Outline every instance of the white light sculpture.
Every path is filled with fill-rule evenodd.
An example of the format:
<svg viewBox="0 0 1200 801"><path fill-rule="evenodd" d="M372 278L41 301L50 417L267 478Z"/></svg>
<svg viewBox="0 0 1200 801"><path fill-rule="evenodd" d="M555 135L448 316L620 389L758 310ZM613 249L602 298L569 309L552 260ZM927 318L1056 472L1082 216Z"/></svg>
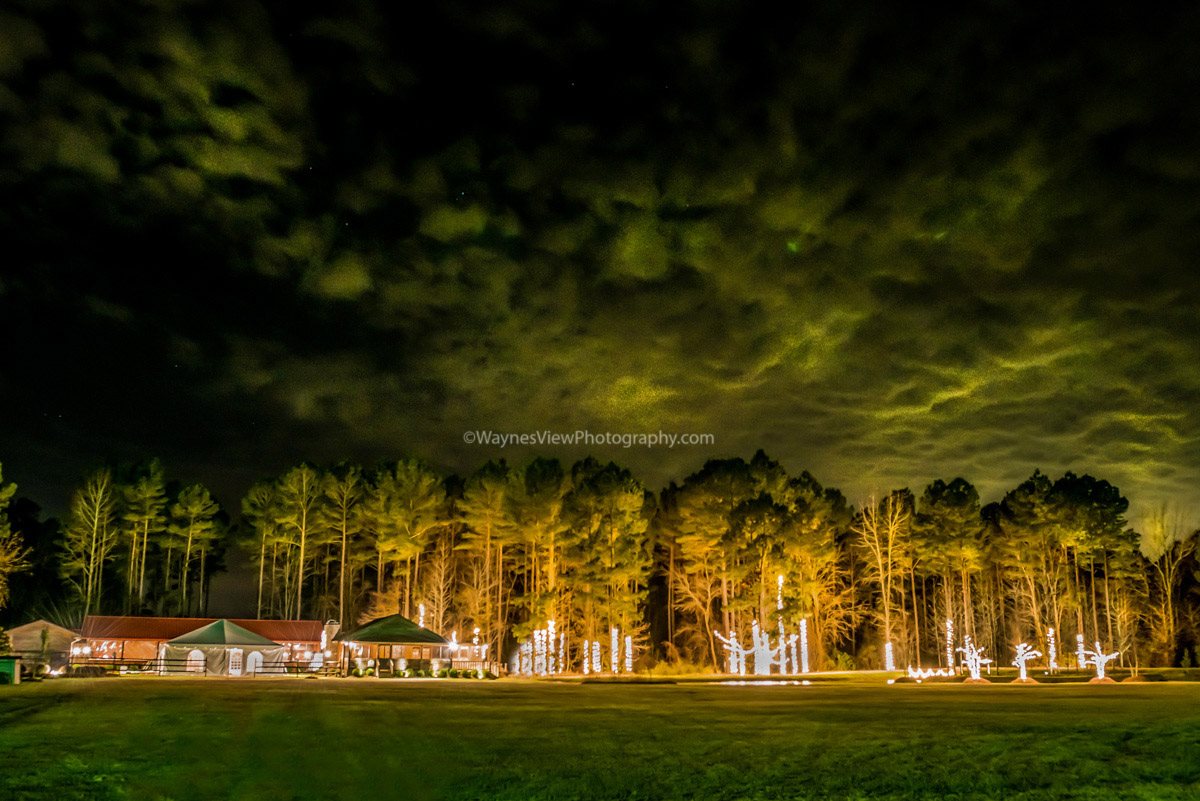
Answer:
<svg viewBox="0 0 1200 801"><path fill-rule="evenodd" d="M972 682L979 682L984 681L981 676L981 667L986 664L991 664L993 660L984 657L985 648L977 647L969 635L964 638L964 646L956 649L964 654L963 661L967 668Z"/></svg>
<svg viewBox="0 0 1200 801"><path fill-rule="evenodd" d="M592 672L598 674L602 672L601 649L599 640L592 642L591 646L592 658Z"/></svg>
<svg viewBox="0 0 1200 801"><path fill-rule="evenodd" d="M624 668L626 673L633 673L633 647L632 636L626 635L624 639L625 648L624 663Z"/></svg>
<svg viewBox="0 0 1200 801"><path fill-rule="evenodd" d="M907 668L907 676L910 678L920 680L933 677L952 677L956 674L952 670L941 668L936 669L930 668L926 669L916 668L910 665Z"/></svg>
<svg viewBox="0 0 1200 801"><path fill-rule="evenodd" d="M947 667L951 670L955 668L954 627L952 618L947 618L945 626L945 651Z"/></svg>
<svg viewBox="0 0 1200 801"><path fill-rule="evenodd" d="M889 642L885 644L885 670L890 671L895 671L895 665L893 644Z"/></svg>
<svg viewBox="0 0 1200 801"><path fill-rule="evenodd" d="M555 621L552 619L548 621L546 631L546 672L552 674L556 672L556 650L557 640L555 628Z"/></svg>
<svg viewBox="0 0 1200 801"><path fill-rule="evenodd" d="M742 646L735 632L731 632L727 639L718 632L714 632L716 638L722 642L727 653L727 670L730 674L745 675L745 658L749 651Z"/></svg>
<svg viewBox="0 0 1200 801"><path fill-rule="evenodd" d="M418 606L419 618L418 623L419 627L424 628L425 626L425 606L423 603Z"/></svg>
<svg viewBox="0 0 1200 801"><path fill-rule="evenodd" d="M1104 654L1100 643L1096 642L1094 651L1083 651L1086 658L1084 664L1089 664L1095 667L1096 676L1091 681L1098 682L1107 682L1112 680L1106 677L1105 669L1107 664L1119 655L1119 651L1108 654Z"/></svg>
<svg viewBox="0 0 1200 801"><path fill-rule="evenodd" d="M619 673L619 631L617 627L610 628L610 660L611 672L615 674Z"/></svg>
<svg viewBox="0 0 1200 801"><path fill-rule="evenodd" d="M794 648L798 635L781 635L777 645L772 645L770 634L759 626L758 621L754 621L752 626L751 643L749 647L742 646L736 632L731 632L727 638L718 632L713 633L723 644L728 656L728 672L732 674L745 675L748 667L747 656L753 655L753 671L755 675L771 675L773 667L777 667L782 674L787 672L787 654L789 648Z"/></svg>
<svg viewBox="0 0 1200 801"><path fill-rule="evenodd" d="M1028 677L1027 672L1027 662L1033 659L1040 658L1043 654L1025 643L1019 643L1016 647L1016 654L1013 663L1019 670L1019 675L1018 682L1027 683L1031 681Z"/></svg>
<svg viewBox="0 0 1200 801"><path fill-rule="evenodd" d="M1084 642L1084 635L1081 633L1076 635L1076 646L1077 666L1079 670L1084 670L1088 664Z"/></svg>
<svg viewBox="0 0 1200 801"><path fill-rule="evenodd" d="M1048 666L1051 672L1057 671L1059 668L1057 661L1057 645L1055 633L1055 629L1052 627L1048 629L1047 637L1048 653Z"/></svg>

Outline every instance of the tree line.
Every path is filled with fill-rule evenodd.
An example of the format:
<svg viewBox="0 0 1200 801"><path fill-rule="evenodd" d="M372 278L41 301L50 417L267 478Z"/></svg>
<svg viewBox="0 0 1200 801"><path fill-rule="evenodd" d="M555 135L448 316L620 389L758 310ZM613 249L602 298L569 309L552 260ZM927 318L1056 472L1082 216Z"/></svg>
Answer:
<svg viewBox="0 0 1200 801"><path fill-rule="evenodd" d="M543 457L518 467L494 460L465 478L442 473L408 458L376 467L300 465L249 488L232 523L204 486L167 480L158 461L122 471L98 469L75 491L63 524L39 524L0 478L0 607L23 572L53 569L62 580L62 608L79 613L204 614L212 577L233 553L253 568L255 614L261 617L335 619L346 625L396 612L441 632L477 636L501 654L552 620L567 634L568 665L578 665L582 642L605 639L613 627L636 638L641 654L712 667L725 663L716 633L746 636L755 622L806 623L812 667L881 667L889 645L898 666L945 664L948 626L1003 657L1020 641L1046 645L1056 631L1061 664L1070 665L1076 634L1119 650L1126 664L1169 665L1193 662L1200 623L1199 532L1164 508L1146 518L1137 532L1127 523L1128 502L1110 482L1069 472L1056 479L1037 472L995 502L983 505L974 486L962 478L933 481L918 494L902 488L851 505L839 490L822 486L808 471L793 475L760 451L751 458L714 459L680 482L653 493L626 468L588 458L569 466ZM25 592L21 603L33 607L37 593Z"/></svg>

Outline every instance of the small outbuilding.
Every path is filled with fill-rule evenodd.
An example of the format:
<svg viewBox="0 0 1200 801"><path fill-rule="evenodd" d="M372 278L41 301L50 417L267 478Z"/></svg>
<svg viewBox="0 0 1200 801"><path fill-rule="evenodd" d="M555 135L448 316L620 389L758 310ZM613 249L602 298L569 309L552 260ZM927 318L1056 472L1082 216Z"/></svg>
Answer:
<svg viewBox="0 0 1200 801"><path fill-rule="evenodd" d="M12 649L14 653L22 657L26 665L47 665L53 669L61 669L68 663L72 643L78 636L77 632L46 620L42 619L8 629Z"/></svg>
<svg viewBox="0 0 1200 801"><path fill-rule="evenodd" d="M160 657L163 673L181 673L214 676L252 676L265 673L280 673L284 671L288 653L287 647L224 619L220 619L167 641L161 646Z"/></svg>
<svg viewBox="0 0 1200 801"><path fill-rule="evenodd" d="M376 667L378 675L387 675L404 669L423 670L435 670L450 666L452 655L451 643L440 635L419 625L401 615L397 614L372 620L353 631L339 633L334 639L342 643L342 666L344 673L357 668Z"/></svg>

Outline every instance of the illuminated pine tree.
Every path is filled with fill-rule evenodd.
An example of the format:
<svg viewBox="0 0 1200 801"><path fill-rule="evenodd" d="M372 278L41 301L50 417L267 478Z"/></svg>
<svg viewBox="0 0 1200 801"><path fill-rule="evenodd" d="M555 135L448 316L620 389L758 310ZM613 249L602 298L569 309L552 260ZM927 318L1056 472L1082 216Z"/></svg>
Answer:
<svg viewBox="0 0 1200 801"><path fill-rule="evenodd" d="M220 508L206 488L198 484L185 487L171 506L168 530L179 547L181 559L179 570L179 611L183 614L189 613L188 596L192 581L192 569L194 560L198 567L200 591L203 592L205 564L207 556L219 534L217 516ZM196 606L202 614L202 597Z"/></svg>
<svg viewBox="0 0 1200 801"><path fill-rule="evenodd" d="M504 461L486 463L466 481L459 508L465 528L460 546L469 560L464 573L468 580L463 597L464 609L473 625L482 631L482 639L491 654L498 654L508 634L511 581L510 573L512 548L519 538L512 516L511 496L517 477Z"/></svg>
<svg viewBox="0 0 1200 801"><path fill-rule="evenodd" d="M116 502L111 471L106 468L97 471L87 478L83 487L73 494L64 535L64 554L61 563L62 574L77 593L84 616L99 612L103 595L104 565L111 560L117 537L117 528L115 524L115 510Z"/></svg>
<svg viewBox="0 0 1200 801"><path fill-rule="evenodd" d="M9 599L9 581L10 577L27 569L30 564L28 559L29 549L23 546L20 536L11 529L7 514L8 508L17 488L15 484L3 482L2 466L0 469L0 610L5 607Z"/></svg>
<svg viewBox="0 0 1200 801"><path fill-rule="evenodd" d="M242 501L242 521L254 533L255 541L252 547L258 567L256 616L261 619L265 613L271 614L275 608L276 565L280 543L280 532L277 488L275 482L261 482L251 487Z"/></svg>
<svg viewBox="0 0 1200 801"><path fill-rule="evenodd" d="M121 510L121 523L128 540L127 595L130 606L135 599L139 608L143 605L146 599L146 566L151 540L160 540L167 522L167 502L164 477L161 465L157 460L152 460L133 483L122 488L123 503Z"/></svg>
<svg viewBox="0 0 1200 801"><path fill-rule="evenodd" d="M285 583L291 583L289 596L285 601L283 611L285 616L298 619L304 614L304 601L305 579L309 575L310 541L320 528L317 510L322 500L321 477L317 470L308 464L303 464L291 470L280 479L277 488L276 520L282 534L287 537L294 550L291 567L293 575Z"/></svg>
<svg viewBox="0 0 1200 801"><path fill-rule="evenodd" d="M364 512L363 505L365 490L360 468L344 465L335 471L325 476L322 487L325 502L319 507L320 521L329 532L331 543L336 550L337 584L337 619L344 624L349 619L346 613L349 576L348 572L357 538L362 529Z"/></svg>

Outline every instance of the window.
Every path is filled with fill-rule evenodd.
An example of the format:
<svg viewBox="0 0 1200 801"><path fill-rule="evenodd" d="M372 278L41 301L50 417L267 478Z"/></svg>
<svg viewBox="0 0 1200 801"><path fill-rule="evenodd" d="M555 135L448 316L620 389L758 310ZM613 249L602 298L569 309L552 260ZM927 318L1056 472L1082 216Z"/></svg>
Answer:
<svg viewBox="0 0 1200 801"><path fill-rule="evenodd" d="M243 650L238 648L228 650L229 661L228 666L228 673L232 676L238 676L242 675L243 669Z"/></svg>
<svg viewBox="0 0 1200 801"><path fill-rule="evenodd" d="M185 669L189 672L201 673L205 672L205 656L201 650L193 649L188 655Z"/></svg>

